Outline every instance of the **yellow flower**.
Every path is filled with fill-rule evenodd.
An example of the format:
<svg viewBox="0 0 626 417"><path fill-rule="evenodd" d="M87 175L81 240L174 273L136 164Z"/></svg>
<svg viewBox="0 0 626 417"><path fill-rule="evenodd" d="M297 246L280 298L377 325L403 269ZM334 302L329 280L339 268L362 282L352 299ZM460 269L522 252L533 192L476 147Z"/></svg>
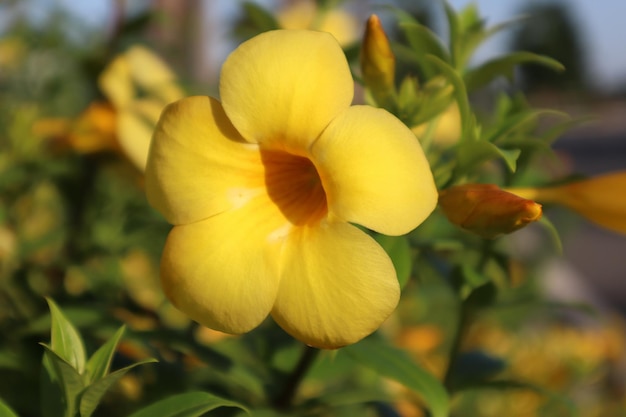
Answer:
<svg viewBox="0 0 626 417"><path fill-rule="evenodd" d="M601 226L617 232L626 234L626 192L626 170L594 177L586 180L578 181L556 186L541 188L515 188L508 190L519 196L545 203L559 204L565 206Z"/></svg>
<svg viewBox="0 0 626 417"><path fill-rule="evenodd" d="M183 97L183 93L177 82L174 74L161 59L148 49L142 46L135 45L112 61L102 73L98 81L101 89L113 106L116 116L116 130L118 143L126 155L136 167L143 171L145 167L152 133L162 110L169 103Z"/></svg>
<svg viewBox="0 0 626 417"><path fill-rule="evenodd" d="M359 33L358 24L354 16L342 10L338 9L322 10L317 7L315 1L309 0L302 0L291 2L288 7L278 11L277 18L280 27L284 29L312 29L327 32L333 35L342 46L347 46L357 41Z"/></svg>
<svg viewBox="0 0 626 417"><path fill-rule="evenodd" d="M220 83L221 103L210 97L190 97L169 105L162 115L154 135L146 173L146 188L149 201L175 226L168 237L161 262L161 278L165 293L174 305L195 320L215 330L237 334L252 330L271 314L277 323L297 339L316 347L335 348L354 343L374 331L394 311L400 295L393 264L380 246L351 222L385 234L402 235L419 225L435 208L437 195L429 165L413 133L387 111L367 106L350 106L354 88L348 64L336 39L324 32L279 30L263 33L240 45L223 64Z"/></svg>
<svg viewBox="0 0 626 417"><path fill-rule="evenodd" d="M501 235L513 232L541 218L542 212L541 205L503 190L492 184L466 184L448 188L439 192L439 205L450 222L464 229L486 238L495 238Z"/></svg>

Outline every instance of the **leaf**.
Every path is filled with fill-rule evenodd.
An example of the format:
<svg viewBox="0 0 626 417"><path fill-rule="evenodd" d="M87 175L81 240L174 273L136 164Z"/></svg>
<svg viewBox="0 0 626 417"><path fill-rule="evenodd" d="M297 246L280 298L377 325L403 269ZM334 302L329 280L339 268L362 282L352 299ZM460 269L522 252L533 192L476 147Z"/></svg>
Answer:
<svg viewBox="0 0 626 417"><path fill-rule="evenodd" d="M412 50L427 78L430 78L436 75L435 68L432 67L431 62L425 58L431 54L446 63L450 63L450 56L445 46L435 33L430 30L429 28L418 23L401 23L400 26L404 33Z"/></svg>
<svg viewBox="0 0 626 417"><path fill-rule="evenodd" d="M116 371L99 379L87 387L83 392L81 396L79 405L80 417L90 417L99 404L101 399L111 386L121 379L128 371L137 366L149 363L157 362L156 359L147 359ZM121 334L119 329L117 333Z"/></svg>
<svg viewBox="0 0 626 417"><path fill-rule="evenodd" d="M462 130L461 128L461 137L462 141L467 141L475 139L474 129L475 121L471 109L464 81L461 78L457 71L444 61L433 55L428 55L426 58L436 66L446 77L449 82L453 85L455 97L458 105L461 119Z"/></svg>
<svg viewBox="0 0 626 417"><path fill-rule="evenodd" d="M504 76L510 80L513 78L513 71L517 65L528 63L533 63L542 65L553 69L556 71L563 71L565 68L561 63L550 57L529 52L523 51L508 54L502 57L495 58L467 72L464 77L468 90L473 90L483 86L492 80L499 76Z"/></svg>
<svg viewBox="0 0 626 417"><path fill-rule="evenodd" d="M411 275L413 262L410 244L406 236L389 236L380 234L376 234L374 238L383 248L392 260L401 289L406 285Z"/></svg>
<svg viewBox="0 0 626 417"><path fill-rule="evenodd" d="M502 149L492 143L484 141L474 141L472 142L465 142L458 145L457 154L459 174L467 173L477 166L489 160L497 158L502 158L512 173L516 171L516 162L521 152L519 149L508 150Z"/></svg>
<svg viewBox="0 0 626 417"><path fill-rule="evenodd" d="M110 339L97 350L88 360L85 368L89 384L104 377L108 373L113 356L117 346L125 330L125 326L121 326Z"/></svg>
<svg viewBox="0 0 626 417"><path fill-rule="evenodd" d="M563 248L560 236L558 231L554 225L546 216L542 216L538 222L543 226L550 236L559 256L563 254Z"/></svg>
<svg viewBox="0 0 626 417"><path fill-rule="evenodd" d="M0 397L0 416L5 417L19 417L17 413L15 413Z"/></svg>
<svg viewBox="0 0 626 417"><path fill-rule="evenodd" d="M55 353L62 358L80 374L83 373L85 365L85 348L81 336L71 322L69 322L61 310L52 299L46 298L50 310L51 318L51 338L50 349Z"/></svg>
<svg viewBox="0 0 626 417"><path fill-rule="evenodd" d="M51 378L59 382L63 395L64 417L74 417L76 412L78 396L84 388L83 378L72 365L59 355L49 346L42 344L45 349L45 358L51 366L56 378Z"/></svg>
<svg viewBox="0 0 626 417"><path fill-rule="evenodd" d="M416 363L412 359L406 352L389 345L383 341L374 337L369 337L356 344L343 348L345 352L362 365L374 370L381 375L399 382L420 395L428 406L433 417L447 417L449 412L449 396L441 382L431 374Z"/></svg>
<svg viewBox="0 0 626 417"><path fill-rule="evenodd" d="M258 29L263 32L271 30L278 29L279 25L273 15L265 9L257 4L253 2L244 2L243 6L245 13L250 20L256 27Z"/></svg>
<svg viewBox="0 0 626 417"><path fill-rule="evenodd" d="M152 404L132 414L130 417L199 417L210 411L219 407L234 407L239 408L250 414L247 409L238 403L221 398L205 392L198 392L200 391L174 395Z"/></svg>

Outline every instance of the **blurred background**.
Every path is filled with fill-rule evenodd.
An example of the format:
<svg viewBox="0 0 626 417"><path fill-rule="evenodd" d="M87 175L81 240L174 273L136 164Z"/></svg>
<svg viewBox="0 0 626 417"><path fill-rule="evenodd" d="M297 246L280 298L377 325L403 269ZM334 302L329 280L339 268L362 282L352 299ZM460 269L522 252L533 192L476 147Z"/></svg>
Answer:
<svg viewBox="0 0 626 417"><path fill-rule="evenodd" d="M48 312L40 295L51 295L70 304L68 315L82 328L91 328L96 338L121 321L137 332L158 328L189 329L189 322L165 301L158 284L158 260L169 225L144 201L142 172L150 134L162 106L185 95L218 95L219 70L225 57L242 41L256 34L272 13L281 27L309 27L313 2L289 0L247 2L228 0L0 0L0 241L0 330L11 344L28 337L41 342L47 324L35 319ZM476 110L491 108L493 90L523 91L534 107L560 109L582 120L555 143L560 160L549 161L556 177L571 174L593 175L626 169L626 7L624 0L474 0L489 27L520 16L527 16L483 44L474 58L478 63L512 50L525 50L551 56L565 65L566 73L556 73L538 66L519 67L513 83L496 82L471 97ZM618 405L583 415L612 417L623 408L625 390L623 317L626 312L626 237L598 227L565 210L550 208L546 214L555 223L563 241L563 257L544 242L546 236L533 226L513 234L507 243L518 259L536 264L539 289L553 301L590 303L600 311L616 312L616 324L594 329L594 335L558 330L547 334L504 332L477 327L467 346L485 344L504 355L515 356L520 372L531 371L560 388L580 374L591 376L575 388L582 391L601 380L604 390L593 405L596 411L610 399ZM388 6L398 6L417 17L446 39L445 15L439 2L412 0L327 2L345 14L336 16L337 35L351 63L358 62L358 41L369 13L379 13L391 39L401 36ZM403 332L397 343L420 356L436 375L441 367L442 332L435 326L416 326ZM411 321L437 321L432 312L445 307L436 294L426 292L421 307L410 310ZM28 389L29 380L0 378L0 394ZM210 344L224 336L193 327L195 341ZM541 348L551 340L568 344L552 358ZM122 389L126 397L139 396L140 383L129 381ZM0 371L13 368L4 353L0 342ZM456 10L468 6L468 0L449 0ZM502 415L497 407L475 415ZM170 336L149 335L165 345ZM131 357L138 345L124 346ZM518 338L529 344L517 351ZM185 384L180 374L171 380ZM158 390L146 395L158 398Z"/></svg>

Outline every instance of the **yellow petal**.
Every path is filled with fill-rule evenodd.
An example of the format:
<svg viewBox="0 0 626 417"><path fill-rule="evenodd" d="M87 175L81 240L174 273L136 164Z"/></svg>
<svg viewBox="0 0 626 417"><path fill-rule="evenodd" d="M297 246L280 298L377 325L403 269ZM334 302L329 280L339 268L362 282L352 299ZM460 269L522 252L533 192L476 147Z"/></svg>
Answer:
<svg viewBox="0 0 626 417"><path fill-rule="evenodd" d="M160 98L167 103L182 98L183 92L176 83L176 76L164 61L156 54L143 46L135 45L128 50L125 54L129 67L131 77L138 85Z"/></svg>
<svg viewBox="0 0 626 417"><path fill-rule="evenodd" d="M303 227L294 231L285 244L282 262L281 281L272 315L279 325L296 338L312 346L323 348L336 348L357 342L377 329L396 307L400 292L394 268L389 258L379 245L368 235L349 224L323 222L317 227Z"/></svg>
<svg viewBox="0 0 626 417"><path fill-rule="evenodd" d="M320 32L279 30L264 33L244 42L228 58L221 69L220 94L225 111L232 123L246 140L260 143L270 148L286 150L303 156L306 149L336 115L349 106L353 96L353 83L347 61L337 41L329 34Z"/></svg>
<svg viewBox="0 0 626 417"><path fill-rule="evenodd" d="M409 129L396 118L384 110L366 106L354 106L335 118L311 149L312 159L317 168L327 196L329 213L348 222L353 222L387 235L398 235L408 233L426 219L435 208L438 196L430 168L418 141Z"/></svg>
<svg viewBox="0 0 626 417"><path fill-rule="evenodd" d="M536 200L540 202L561 204L577 212L591 221L603 227L617 232L626 234L626 194L624 190L626 186L626 172L622 171L598 176L585 180L573 182L558 186L542 188L509 189L509 191L522 197Z"/></svg>
<svg viewBox="0 0 626 417"><path fill-rule="evenodd" d="M106 97L113 103L115 107L122 107L130 103L135 93L131 77L131 71L128 61L124 55L120 55L113 60L105 69L100 76L98 80L98 85Z"/></svg>
<svg viewBox="0 0 626 417"><path fill-rule="evenodd" d="M228 333L238 334L251 330L262 322L269 313L275 300L279 276L278 267L280 240L268 240L268 235L284 221L269 200L261 197L239 209L227 212L193 224L174 227L167 239L161 263L161 280L165 294L177 308L194 320L210 328Z"/></svg>
<svg viewBox="0 0 626 417"><path fill-rule="evenodd" d="M146 190L149 202L156 208L173 224L184 224L194 222L242 205L255 195L264 190L263 166L257 145L245 143L230 123L218 101L208 97L190 97L166 106L154 134L146 172Z"/></svg>

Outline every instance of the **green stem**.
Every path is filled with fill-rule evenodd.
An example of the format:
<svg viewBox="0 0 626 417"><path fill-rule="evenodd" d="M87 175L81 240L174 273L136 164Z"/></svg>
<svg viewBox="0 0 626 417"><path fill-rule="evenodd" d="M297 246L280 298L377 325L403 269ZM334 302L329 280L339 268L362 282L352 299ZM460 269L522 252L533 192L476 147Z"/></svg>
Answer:
<svg viewBox="0 0 626 417"><path fill-rule="evenodd" d="M457 362L461 349L462 343L470 326L474 317L474 309L466 302L470 297L470 293L465 300L461 300L459 307L457 327L452 343L449 356L450 358L444 379L444 384L449 393L453 391L453 375L455 366ZM483 240L482 251L481 256L478 262L476 269L481 272L485 269L493 251L494 244L494 240Z"/></svg>
<svg viewBox="0 0 626 417"><path fill-rule="evenodd" d="M298 362L292 372L288 376L281 391L272 403L275 408L279 410L285 410L291 407L297 391L308 371L317 357L320 351L319 349L308 346L304 346L302 354Z"/></svg>

